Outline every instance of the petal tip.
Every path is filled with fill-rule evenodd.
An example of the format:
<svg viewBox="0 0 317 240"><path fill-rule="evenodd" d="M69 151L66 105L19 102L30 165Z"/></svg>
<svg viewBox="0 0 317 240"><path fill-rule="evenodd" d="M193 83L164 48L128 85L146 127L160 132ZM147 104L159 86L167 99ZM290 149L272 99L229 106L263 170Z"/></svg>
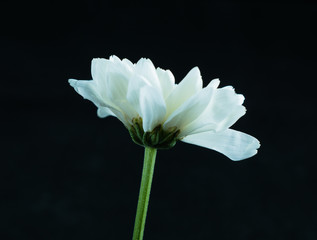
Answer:
<svg viewBox="0 0 317 240"><path fill-rule="evenodd" d="M261 145L258 139L256 139L256 138L249 135L251 137L252 137L253 141L248 144L250 145L246 148L244 156L236 157L232 158L228 157L232 160L235 161L239 161L244 160L250 158L254 156L258 153L258 149L259 149Z"/></svg>
<svg viewBox="0 0 317 240"><path fill-rule="evenodd" d="M198 66L196 66L192 68L191 71L196 74L198 75L202 75L201 74L200 70Z"/></svg>
<svg viewBox="0 0 317 240"><path fill-rule="evenodd" d="M93 63L96 63L97 61L104 60L104 58L94 58L90 61Z"/></svg>
<svg viewBox="0 0 317 240"><path fill-rule="evenodd" d="M142 65L143 67L146 66L148 67L153 66L154 68L155 69L154 65L152 61L148 58L143 57L139 59L136 65L141 67Z"/></svg>
<svg viewBox="0 0 317 240"><path fill-rule="evenodd" d="M118 61L116 62L121 62L121 59L115 55L111 55L109 58L109 60L113 62Z"/></svg>
<svg viewBox="0 0 317 240"><path fill-rule="evenodd" d="M68 79L68 83L73 87L75 88L77 84L78 80L74 79Z"/></svg>
<svg viewBox="0 0 317 240"><path fill-rule="evenodd" d="M211 80L209 84L208 83L208 87L211 87L216 89L216 87L217 89L220 84L220 82L219 78L214 78L216 79Z"/></svg>

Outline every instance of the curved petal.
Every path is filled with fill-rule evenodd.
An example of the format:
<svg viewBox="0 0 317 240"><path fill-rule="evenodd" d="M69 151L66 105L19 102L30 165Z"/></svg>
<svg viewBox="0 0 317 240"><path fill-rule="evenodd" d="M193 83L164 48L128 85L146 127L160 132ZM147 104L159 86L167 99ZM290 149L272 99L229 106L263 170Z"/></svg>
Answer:
<svg viewBox="0 0 317 240"><path fill-rule="evenodd" d="M115 55L111 55L109 58L109 61L119 64L121 64L121 59Z"/></svg>
<svg viewBox="0 0 317 240"><path fill-rule="evenodd" d="M97 111L97 113L98 117L103 118L110 116L115 116L115 115L109 108L105 107L99 107Z"/></svg>
<svg viewBox="0 0 317 240"><path fill-rule="evenodd" d="M91 74L94 81L96 81L96 84L100 86L103 86L105 79L107 75L108 64L109 60L104 59L100 58L93 58L91 62Z"/></svg>
<svg viewBox="0 0 317 240"><path fill-rule="evenodd" d="M160 68L157 68L156 70L160 83L164 99L168 98L167 97L173 90L176 85L175 84L175 79L171 71L169 70L164 70Z"/></svg>
<svg viewBox="0 0 317 240"><path fill-rule="evenodd" d="M208 93L208 102L206 101L204 102L205 106L203 112L202 111L200 115L195 115L195 119L194 119L181 129L181 133L180 133L179 137L183 137L191 134L212 129L216 126L214 124L210 122L209 116L207 117L206 118L206 113L208 109L208 107L213 100L216 94L217 88L220 83L219 79L214 79L209 83L205 89L210 89Z"/></svg>
<svg viewBox="0 0 317 240"><path fill-rule="evenodd" d="M144 77L135 74L130 80L128 85L127 94L126 96L127 100L140 115L140 92L142 88L146 86L150 86L150 84Z"/></svg>
<svg viewBox="0 0 317 240"><path fill-rule="evenodd" d="M211 80L209 84L208 83L207 87L211 87L215 89L217 89L220 83L220 81L217 77L216 79Z"/></svg>
<svg viewBox="0 0 317 240"><path fill-rule="evenodd" d="M114 116L116 117L128 128L131 123L130 119L126 117L126 113L123 113L120 109L116 108L111 108L99 107L97 111L97 113L98 117L103 118L110 116Z"/></svg>
<svg viewBox="0 0 317 240"><path fill-rule="evenodd" d="M129 60L125 58L121 60L123 61L122 62L126 64L126 66L130 67L132 70L134 68L134 64Z"/></svg>
<svg viewBox="0 0 317 240"><path fill-rule="evenodd" d="M108 72L105 81L104 80L105 87L102 91L102 96L105 98L109 99L110 102L115 106L124 112L127 116L132 118L136 116L136 112L132 105L128 102L127 98L128 88L130 80L128 76L123 75L117 72Z"/></svg>
<svg viewBox="0 0 317 240"><path fill-rule="evenodd" d="M128 60L122 61L117 57L113 55L108 59L92 59L92 74L100 95L102 99L110 103L116 108L115 112L111 109L115 115L119 114L121 116L117 116L122 122L126 122L126 119L131 119L137 115L135 110L131 104L127 100L127 96L128 86L131 79L133 75L133 70L127 61ZM123 112L126 117L121 117Z"/></svg>
<svg viewBox="0 0 317 240"><path fill-rule="evenodd" d="M127 78L127 82L133 73L133 70L130 65L126 61L122 61L117 57L113 55L109 59L97 58L93 59L91 65L91 73L93 78L97 85L101 88L105 88L105 83L106 79L109 74L109 73L113 73L119 76L121 76L121 78Z"/></svg>
<svg viewBox="0 0 317 240"><path fill-rule="evenodd" d="M166 100L167 110L167 117L181 105L188 99L196 93L202 89L202 84L203 86L202 80L199 69L198 67L194 67L185 77L173 90L169 95Z"/></svg>
<svg viewBox="0 0 317 240"><path fill-rule="evenodd" d="M148 81L150 85L157 88L161 90L159 81L157 73L153 64L151 60L149 59L141 58L137 63L135 66L135 70L137 74L143 77Z"/></svg>
<svg viewBox="0 0 317 240"><path fill-rule="evenodd" d="M127 59L125 59L119 60L121 59L114 55L112 55L109 59L110 62L114 64L113 65L109 65L112 67L108 70L110 71L113 70L117 72L122 72L124 74L131 74L134 69L134 66L132 62Z"/></svg>
<svg viewBox="0 0 317 240"><path fill-rule="evenodd" d="M246 113L246 109L242 105L244 101L244 95L235 93L234 88L230 86L226 86L217 90L215 96L209 106L205 116L205 121L207 120L216 124L216 128L212 130L218 131L222 131L230 127L241 117Z"/></svg>
<svg viewBox="0 0 317 240"><path fill-rule="evenodd" d="M260 145L259 141L255 138L245 133L230 129L220 132L215 133L210 131L196 134L190 135L182 139L182 141L188 143L196 145L214 150L219 152L223 154L232 160L236 161L245 159L253 156L257 153L257 149L261 146Z"/></svg>
<svg viewBox="0 0 317 240"><path fill-rule="evenodd" d="M86 99L90 100L91 101L98 107L97 114L100 117L106 117L110 115L115 116L126 126L127 126L128 122L125 116L127 113L122 114L121 107L120 105L107 101L99 95L100 90L96 86L95 81L91 80L91 81L80 80L80 81L73 79L69 79L69 82L72 87L82 96Z"/></svg>
<svg viewBox="0 0 317 240"><path fill-rule="evenodd" d="M140 115L143 121L143 128L145 132L148 132L153 130L157 125L161 124L165 116L166 111L166 107L164 99L159 90L155 88L148 86L146 86L141 89L140 94L140 101L139 99L140 107Z"/></svg>
<svg viewBox="0 0 317 240"><path fill-rule="evenodd" d="M181 135L184 128L184 127L191 123L203 113L213 95L213 91L216 90L212 87L206 87L200 91L190 98L178 108L171 114L163 125L164 129L167 129L175 126L181 130Z"/></svg>
<svg viewBox="0 0 317 240"><path fill-rule="evenodd" d="M93 80L81 80L69 79L68 81L70 85L74 88L77 93L81 95L84 99L87 99L94 103L97 107L100 106L106 106L108 105L104 102L99 93L95 83Z"/></svg>
<svg viewBox="0 0 317 240"><path fill-rule="evenodd" d="M213 97L208 105L208 106L203 114L189 125L187 127L183 132L184 136L205 131L209 131L220 132L225 130L232 126L236 121L246 113L246 109L242 104L244 100L243 95L235 93L234 89L229 86L222 88L216 90Z"/></svg>

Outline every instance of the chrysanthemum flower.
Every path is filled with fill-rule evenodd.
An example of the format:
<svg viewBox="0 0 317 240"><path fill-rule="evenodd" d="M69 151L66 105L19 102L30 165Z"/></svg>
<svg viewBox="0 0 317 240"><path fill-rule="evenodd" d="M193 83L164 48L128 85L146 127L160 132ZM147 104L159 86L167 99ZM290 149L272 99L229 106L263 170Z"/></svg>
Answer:
<svg viewBox="0 0 317 240"><path fill-rule="evenodd" d="M95 104L98 108L97 113L99 117L115 116L122 122L129 131L134 142L141 145L156 148L171 148L178 140L215 150L227 156L232 160L241 160L255 155L260 145L257 139L249 135L229 128L247 111L243 105L244 95L236 94L232 86L218 88L220 81L216 79L212 80L204 89L201 75L198 67L194 67L179 84L175 83L174 77L170 70L164 70L160 68L155 68L150 59L141 58L135 65L127 59L120 60L117 56L112 56L108 59L93 59L91 69L93 80L81 81L70 79L69 83L78 93Z"/></svg>
<svg viewBox="0 0 317 240"><path fill-rule="evenodd" d="M112 56L108 59L93 59L91 68L93 80L81 81L70 79L69 82L80 95L94 103L98 109L97 113L99 117L115 116L123 123L128 130L134 142L145 147L143 170L133 236L133 240L142 240L143 236L157 149L167 149L173 147L178 140L215 150L234 160L241 160L255 155L260 145L257 139L249 135L229 128L247 111L243 105L244 99L243 95L235 93L234 89L230 86L218 88L220 81L216 79L212 80L204 89L199 69L196 67L191 70L179 84L175 84L174 76L170 71L155 67L149 59L141 58L135 65L126 59L120 60L117 56Z"/></svg>

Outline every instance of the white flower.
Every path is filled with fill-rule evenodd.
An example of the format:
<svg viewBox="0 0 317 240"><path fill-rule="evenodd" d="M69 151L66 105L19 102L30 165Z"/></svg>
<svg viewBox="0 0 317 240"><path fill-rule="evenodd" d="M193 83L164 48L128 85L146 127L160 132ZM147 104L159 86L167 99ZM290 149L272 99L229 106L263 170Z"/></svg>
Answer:
<svg viewBox="0 0 317 240"><path fill-rule="evenodd" d="M129 131L133 140L139 144L159 148L168 148L172 146L179 140L218 151L233 160L241 160L255 155L260 145L257 139L247 134L229 128L241 117L245 114L246 110L243 104L244 99L243 95L235 93L234 89L230 86L218 88L220 82L217 78L213 80L204 88L198 67L194 67L179 84L176 84L172 71L155 68L151 60L142 58L135 64L126 59L120 60L117 56L112 56L108 59L93 59L91 68L93 80L81 81L70 79L69 83L78 93L95 104L98 108L97 113L99 117L115 116L122 122Z"/></svg>

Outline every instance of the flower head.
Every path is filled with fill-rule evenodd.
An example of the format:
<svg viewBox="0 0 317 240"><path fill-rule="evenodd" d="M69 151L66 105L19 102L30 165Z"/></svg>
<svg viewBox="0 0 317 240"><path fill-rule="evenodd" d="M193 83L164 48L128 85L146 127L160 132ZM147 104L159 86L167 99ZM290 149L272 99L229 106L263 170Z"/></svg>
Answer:
<svg viewBox="0 0 317 240"><path fill-rule="evenodd" d="M93 80L81 81L70 79L69 83L78 93L95 104L98 108L97 113L99 117L115 116L122 122L129 131L133 141L138 144L155 148L171 148L178 140L215 150L227 156L232 160L241 160L255 155L260 145L257 139L249 135L229 128L247 111L243 105L244 97L240 94L236 94L233 88L229 86L218 88L220 82L217 78L213 80L204 88L198 67L194 67L179 84L175 83L174 77L170 70L164 70L160 68L155 68L150 59L141 58L135 65L127 59L120 60L117 56L112 56L108 59L93 59L91 68Z"/></svg>

